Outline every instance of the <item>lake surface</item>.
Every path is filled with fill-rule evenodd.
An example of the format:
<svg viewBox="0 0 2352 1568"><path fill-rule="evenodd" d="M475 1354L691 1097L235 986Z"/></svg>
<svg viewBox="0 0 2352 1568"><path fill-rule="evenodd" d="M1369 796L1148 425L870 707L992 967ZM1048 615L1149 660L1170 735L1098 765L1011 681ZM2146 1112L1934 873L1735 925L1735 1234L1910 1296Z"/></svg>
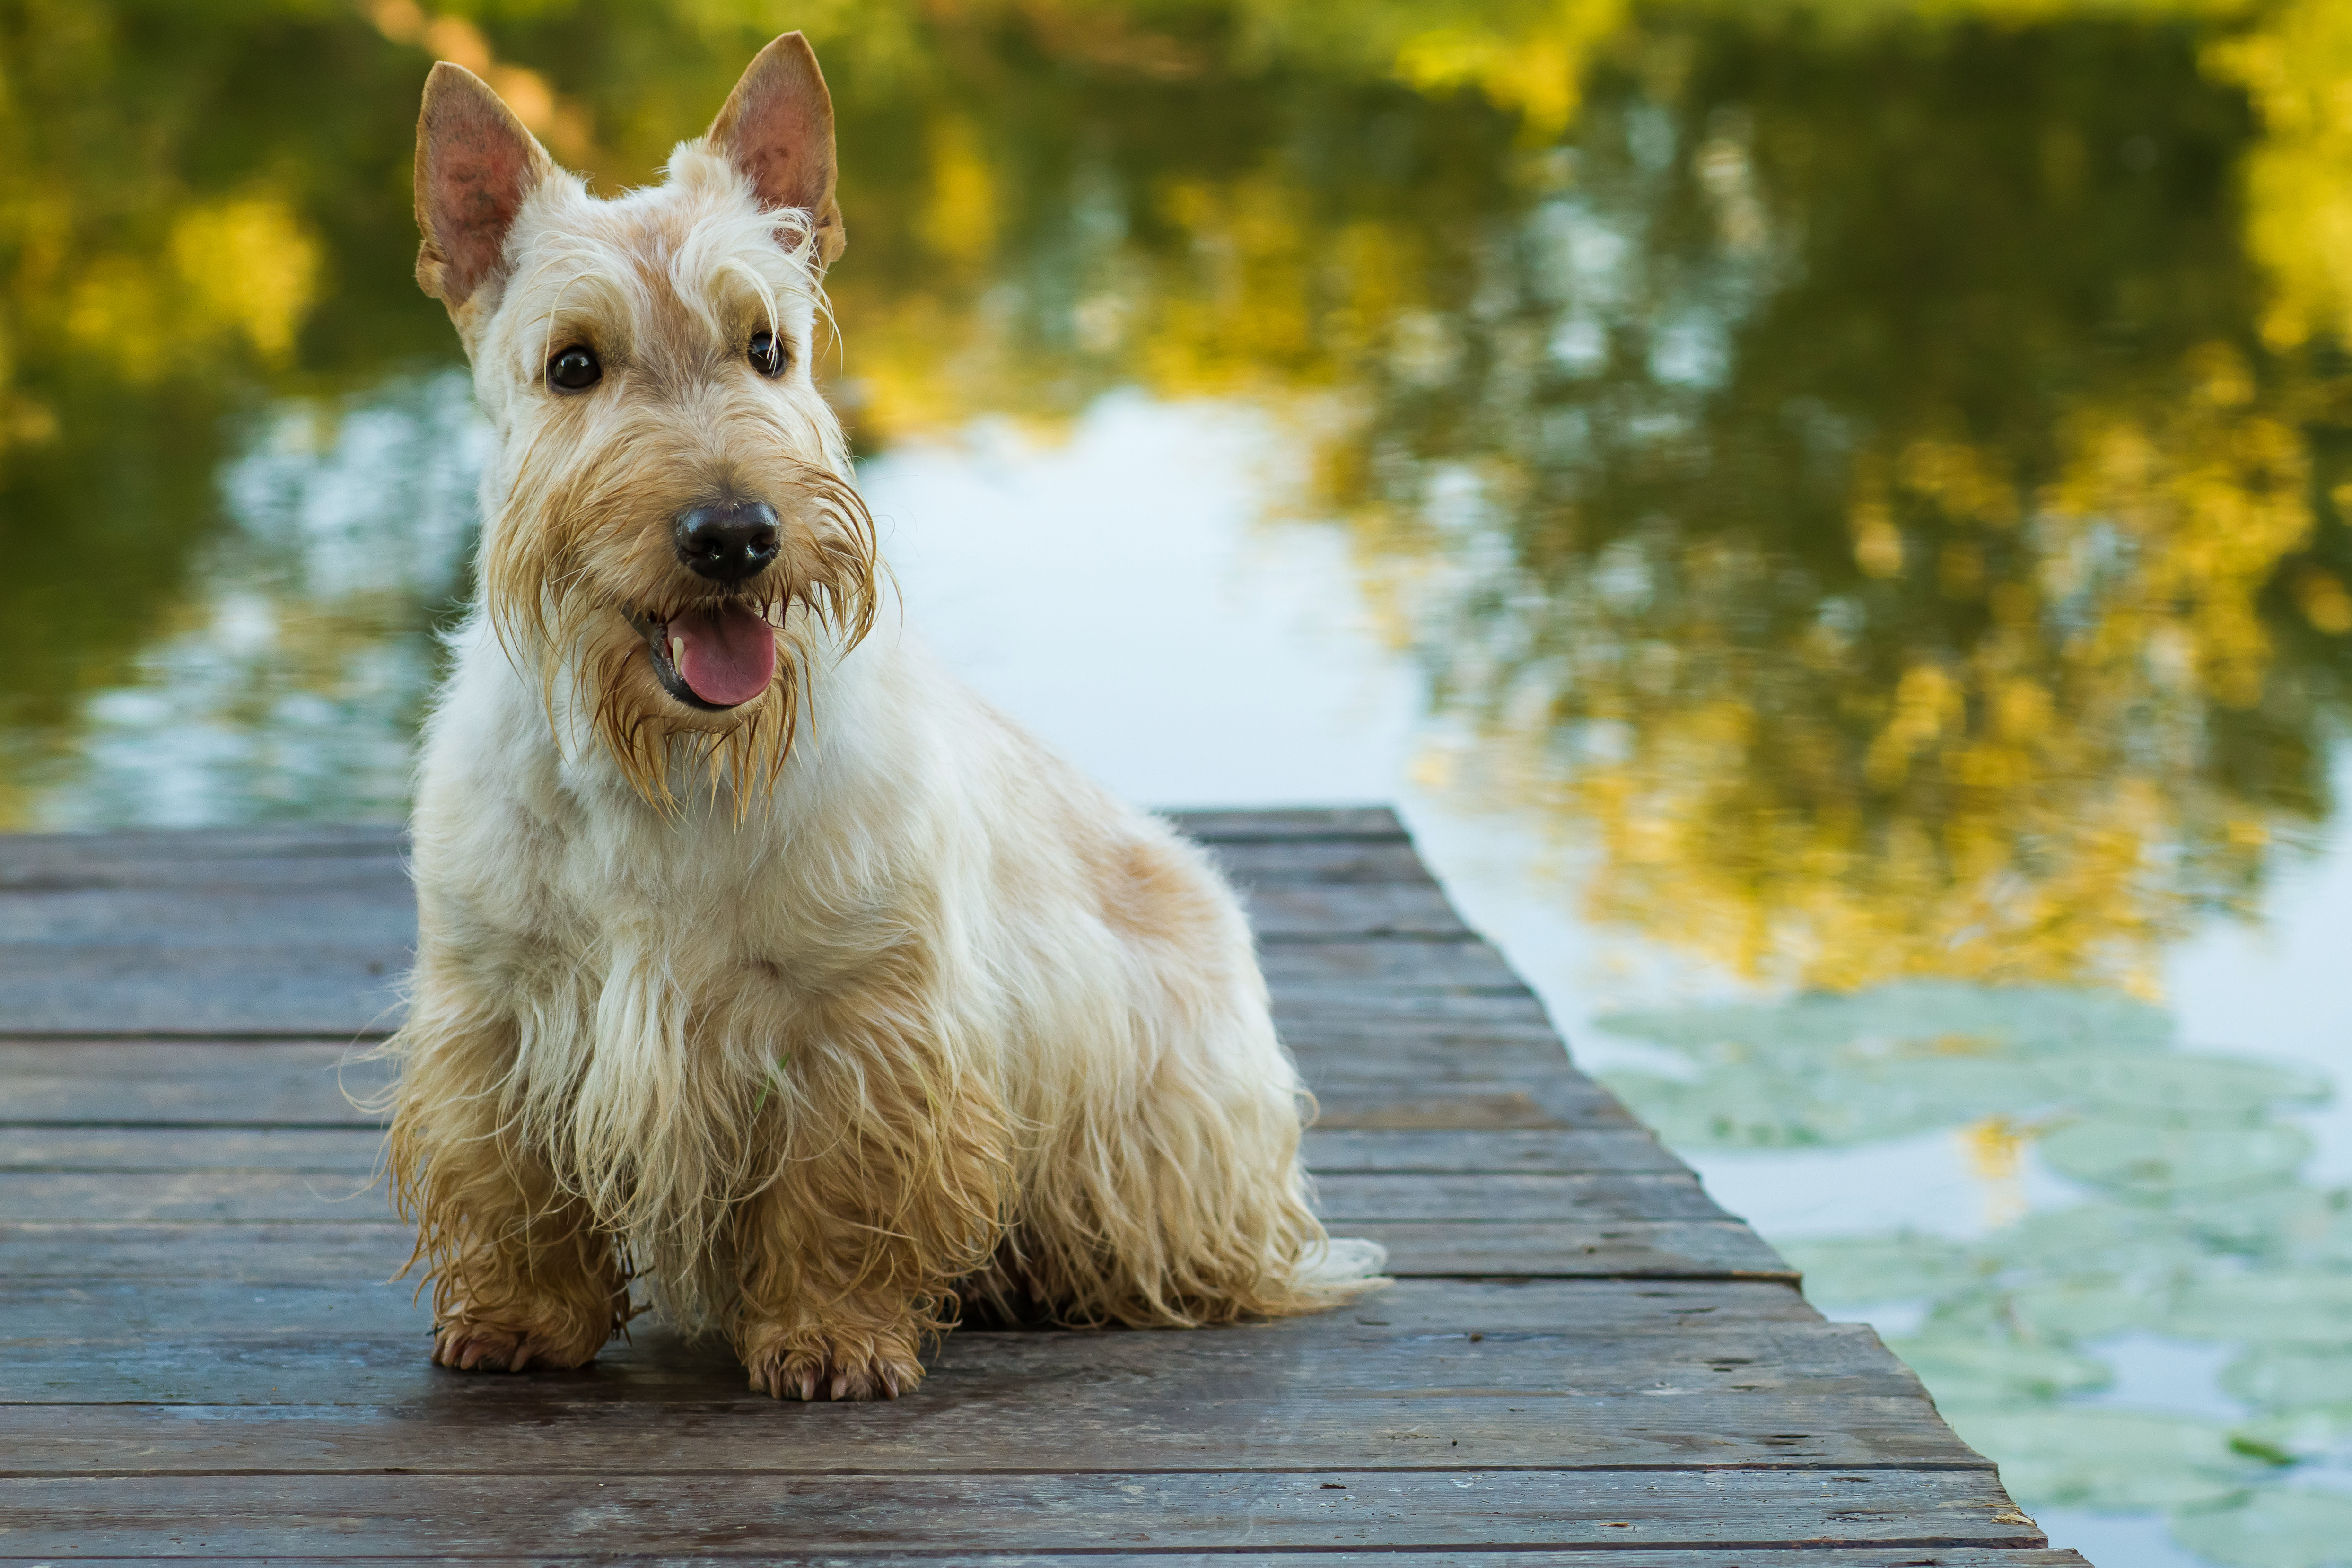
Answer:
<svg viewBox="0 0 2352 1568"><path fill-rule="evenodd" d="M397 816L442 626L467 590L480 436L446 321L413 286L407 171L417 86L436 54L489 75L562 159L617 190L703 124L772 24L810 26L836 92L849 248L830 282L845 347L828 366L913 624L987 693L1127 795L1165 805L1396 800L1457 900L1543 992L1575 1050L1805 1271L1816 1302L1879 1326L2055 1539L2107 1567L2352 1563L2352 847L2340 812L2352 767L2352 9L2338 0L1700 4L874 4L780 17L719 0L334 8L289 4L42 7L7 21L0 79L0 826L47 827Z"/></svg>

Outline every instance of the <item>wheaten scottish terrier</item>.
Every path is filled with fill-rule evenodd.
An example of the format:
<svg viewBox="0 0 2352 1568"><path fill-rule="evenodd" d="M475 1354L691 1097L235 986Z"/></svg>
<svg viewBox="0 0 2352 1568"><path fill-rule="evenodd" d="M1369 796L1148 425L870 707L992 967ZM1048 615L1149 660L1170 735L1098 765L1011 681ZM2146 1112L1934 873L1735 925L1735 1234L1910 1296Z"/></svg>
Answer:
<svg viewBox="0 0 2352 1568"><path fill-rule="evenodd" d="M704 137L676 149L665 184L604 202L559 168L482 81L445 62L426 83L415 166L420 284L449 308L496 441L484 488L479 592L427 730L415 826L421 936L390 1139L395 1191L434 1286L437 1363L464 1370L584 1364L633 1313L633 1279L687 1328L723 1328L762 1391L806 1399L899 1395L922 1377L919 1352L965 1308L1072 1324L1192 1325L1317 1310L1353 1285L1368 1259L1326 1241L1298 1165L1302 1087L1276 1035L1243 912L1215 870L1163 824L1112 800L946 673L886 615L875 538L839 425L811 377L824 270L843 251L830 99L812 51L795 32L757 57Z"/></svg>

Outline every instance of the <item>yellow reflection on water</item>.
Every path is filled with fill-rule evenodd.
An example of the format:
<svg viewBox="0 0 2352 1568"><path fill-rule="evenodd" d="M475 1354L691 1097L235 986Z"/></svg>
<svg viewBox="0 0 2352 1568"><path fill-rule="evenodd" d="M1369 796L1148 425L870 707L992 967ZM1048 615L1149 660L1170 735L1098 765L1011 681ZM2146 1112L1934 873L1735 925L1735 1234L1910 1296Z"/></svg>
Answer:
<svg viewBox="0 0 2352 1568"><path fill-rule="evenodd" d="M2264 134L2245 154L2246 244L2271 274L2275 287L2260 321L2263 335L2273 346L2295 346L2320 333L2344 337L2352 327L2352 9L2327 0L2295 0L2266 9L2259 25L2210 45L2208 57L2216 74L2245 85L2261 118Z"/></svg>

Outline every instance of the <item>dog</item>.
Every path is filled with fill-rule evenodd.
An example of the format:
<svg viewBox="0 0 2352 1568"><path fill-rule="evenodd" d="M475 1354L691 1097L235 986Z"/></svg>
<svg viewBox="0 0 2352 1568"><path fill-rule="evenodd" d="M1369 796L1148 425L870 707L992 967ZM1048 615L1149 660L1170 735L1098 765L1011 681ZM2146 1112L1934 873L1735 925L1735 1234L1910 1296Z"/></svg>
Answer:
<svg viewBox="0 0 2352 1568"><path fill-rule="evenodd" d="M467 1372L583 1365L641 1310L728 1336L757 1391L802 1400L898 1397L920 1382L923 1354L964 1314L1074 1326L1196 1326L1320 1310L1373 1280L1370 1244L1332 1243L1315 1215L1299 1155L1305 1091L1276 1031L1242 906L1204 855L1161 821L1115 801L953 678L900 627L842 427L812 377L826 269L844 251L831 100L812 48L793 32L758 54L705 134L675 149L664 184L604 201L558 167L488 86L452 63L432 68L415 163L420 285L447 306L492 434L477 592L425 727L414 822L420 937L404 1022L394 1037L390 1182L433 1295L435 1363Z"/></svg>

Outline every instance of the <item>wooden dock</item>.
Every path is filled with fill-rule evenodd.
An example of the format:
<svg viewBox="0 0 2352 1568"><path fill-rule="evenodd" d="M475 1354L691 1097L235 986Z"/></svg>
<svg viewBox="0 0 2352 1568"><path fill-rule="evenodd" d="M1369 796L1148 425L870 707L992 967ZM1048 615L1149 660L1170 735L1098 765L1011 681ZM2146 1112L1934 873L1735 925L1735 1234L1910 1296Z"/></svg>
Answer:
<svg viewBox="0 0 2352 1568"><path fill-rule="evenodd" d="M1782 1261L1567 1058L1534 995L1458 918L1386 810L1198 814L1185 819L1249 890L1281 1022L1323 1108L1308 1148L1332 1230L1387 1244L1396 1286L1323 1318L1213 1331L956 1332L917 1395L893 1404L807 1405L754 1397L725 1349L645 1331L582 1373L469 1377L429 1366L426 1312L391 1277L408 1251L374 1175L378 1131L338 1089L375 1081L348 1047L385 1028L414 932L411 897L394 829L315 828L0 839L0 1560L614 1560L1147 1564L1644 1564L1663 1568L2042 1568L2083 1560L2053 1550L1867 1327L1824 1322Z"/></svg>

